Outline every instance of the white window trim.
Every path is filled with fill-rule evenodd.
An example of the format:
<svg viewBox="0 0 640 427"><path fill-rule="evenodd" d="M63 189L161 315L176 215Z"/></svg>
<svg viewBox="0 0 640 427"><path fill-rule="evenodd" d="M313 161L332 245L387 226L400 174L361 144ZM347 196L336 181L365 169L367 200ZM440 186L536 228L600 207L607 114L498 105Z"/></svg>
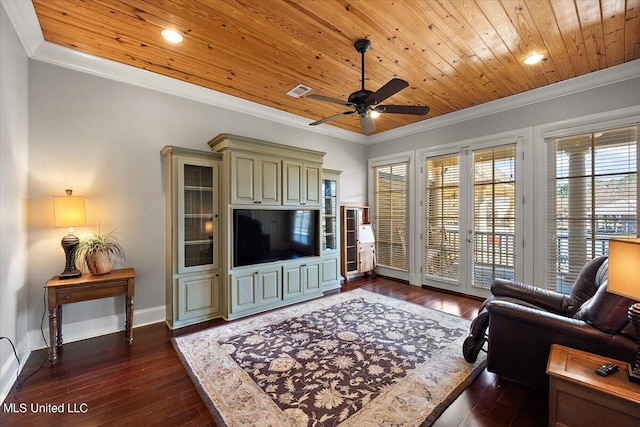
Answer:
<svg viewBox="0 0 640 427"><path fill-rule="evenodd" d="M375 184L374 167L397 163L409 162L407 171L409 179L408 198L408 225L407 236L413 236L408 245L410 249L408 256L408 272L402 271L392 268L380 266L376 267L376 271L382 275L402 280L408 281L412 284L420 285L420 280L414 281L413 277L416 270L416 258L413 256L415 243L415 231L416 225L412 214L415 210L415 199L414 195L416 184L414 179L416 175L415 170L415 151L409 151L391 155L368 159L368 169L367 173L368 191L367 190L370 212L370 217L375 217L375 199L374 192Z"/></svg>

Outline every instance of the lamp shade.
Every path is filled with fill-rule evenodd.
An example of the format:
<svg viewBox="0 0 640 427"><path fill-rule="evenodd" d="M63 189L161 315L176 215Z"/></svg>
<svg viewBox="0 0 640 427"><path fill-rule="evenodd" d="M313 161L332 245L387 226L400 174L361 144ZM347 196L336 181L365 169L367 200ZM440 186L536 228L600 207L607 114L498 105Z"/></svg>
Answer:
<svg viewBox="0 0 640 427"><path fill-rule="evenodd" d="M609 240L608 277L608 291L640 302L640 238L630 238L628 239L613 239Z"/></svg>
<svg viewBox="0 0 640 427"><path fill-rule="evenodd" d="M62 228L82 226L86 225L86 214L84 197L80 196L53 196L54 210L54 220L56 228Z"/></svg>

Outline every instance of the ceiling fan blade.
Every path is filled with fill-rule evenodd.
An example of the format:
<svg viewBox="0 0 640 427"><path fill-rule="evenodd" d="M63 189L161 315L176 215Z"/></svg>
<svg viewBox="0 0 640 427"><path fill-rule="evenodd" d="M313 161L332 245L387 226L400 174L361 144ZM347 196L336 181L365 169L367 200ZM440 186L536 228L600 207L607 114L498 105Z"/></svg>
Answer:
<svg viewBox="0 0 640 427"><path fill-rule="evenodd" d="M322 101L334 103L346 106L356 106L353 103L339 99L316 94L309 94L311 95L306 95L305 98L309 98Z"/></svg>
<svg viewBox="0 0 640 427"><path fill-rule="evenodd" d="M369 105L374 105L378 104L401 90L405 88L409 85L405 80L394 78L391 80L375 92L368 97L364 102Z"/></svg>
<svg viewBox="0 0 640 427"><path fill-rule="evenodd" d="M421 115L426 115L430 111L430 107L426 106L397 105L383 105L376 108L375 110L382 113L402 114Z"/></svg>
<svg viewBox="0 0 640 427"><path fill-rule="evenodd" d="M339 117L355 113L355 111L347 111L345 112L339 113L325 118L309 124L313 126L325 123L332 120L339 118Z"/></svg>
<svg viewBox="0 0 640 427"><path fill-rule="evenodd" d="M369 114L365 114L367 115L360 115L360 120L362 129L364 133L368 135L369 134L374 132L376 128L375 129L375 124L373 119L371 115Z"/></svg>

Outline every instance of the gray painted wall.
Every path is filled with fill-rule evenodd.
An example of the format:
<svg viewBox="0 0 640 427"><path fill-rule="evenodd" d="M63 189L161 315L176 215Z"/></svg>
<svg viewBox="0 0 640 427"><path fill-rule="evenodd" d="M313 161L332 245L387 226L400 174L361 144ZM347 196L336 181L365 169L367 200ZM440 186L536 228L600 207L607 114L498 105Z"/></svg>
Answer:
<svg viewBox="0 0 640 427"><path fill-rule="evenodd" d="M40 322L43 284L64 268L64 255L59 242L67 230L53 228L52 195L63 195L66 188L72 188L75 195L85 195L88 225L74 230L78 237L100 230L104 233L116 229L127 252L126 265L135 267L137 273L135 307L137 311L164 305L164 195L160 149L167 144L209 151L207 141L221 133L229 133L327 152L324 167L343 171L341 192L343 200L366 201L366 146L279 124L267 120L151 90L32 60L29 64L30 164L29 187L29 330L37 330ZM92 301L64 306L63 325L123 313L122 297L109 300Z"/></svg>
<svg viewBox="0 0 640 427"><path fill-rule="evenodd" d="M27 195L28 153L28 59L3 8L0 7L0 213L0 336L8 337L18 348L19 355L23 360L29 349L27 333L27 293L26 282L27 260L27 228L25 220L26 214L25 210ZM6 340L0 340L0 400L3 400L3 391L10 387L16 376L18 365L10 345Z"/></svg>

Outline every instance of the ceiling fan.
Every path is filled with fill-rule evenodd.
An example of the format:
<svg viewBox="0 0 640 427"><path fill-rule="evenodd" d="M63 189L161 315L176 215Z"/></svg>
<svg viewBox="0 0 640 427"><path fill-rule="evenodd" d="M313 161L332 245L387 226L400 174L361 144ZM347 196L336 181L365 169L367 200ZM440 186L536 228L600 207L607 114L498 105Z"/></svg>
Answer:
<svg viewBox="0 0 640 427"><path fill-rule="evenodd" d="M372 113L385 113L419 115L426 115L431 109L427 106L395 105L379 105L379 103L390 97L398 92L408 86L407 82L398 78L393 78L383 86L375 92L365 89L365 54L371 47L371 42L366 39L360 39L355 42L355 48L361 55L361 61L362 85L361 89L350 94L347 101L316 94L312 94L305 96L308 98L329 102L351 107L353 111L348 111L336 114L314 122L309 124L312 126L318 125L338 118L349 114L358 113L362 129L365 134L369 134L375 131L375 125L373 119Z"/></svg>

